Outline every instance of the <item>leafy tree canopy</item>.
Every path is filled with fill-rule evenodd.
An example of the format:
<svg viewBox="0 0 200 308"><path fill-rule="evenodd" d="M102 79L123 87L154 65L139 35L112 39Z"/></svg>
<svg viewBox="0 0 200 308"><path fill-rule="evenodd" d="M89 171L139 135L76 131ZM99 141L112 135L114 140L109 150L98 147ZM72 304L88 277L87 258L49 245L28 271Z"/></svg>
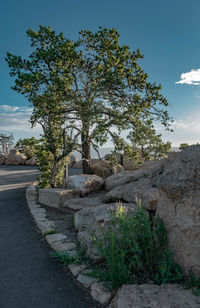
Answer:
<svg viewBox="0 0 200 308"><path fill-rule="evenodd" d="M91 173L91 162L90 151L91 145L96 149L104 144L109 140L112 140L116 149L128 148L128 142L121 137L121 133L125 130L133 131L137 128L143 127L148 123L158 120L168 129L171 120L166 109L168 105L166 98L160 92L162 86L148 81L148 76L137 62L144 57L139 50L131 51L129 46L120 44L118 30L101 28L95 33L88 30L80 31L78 40L74 42L64 37L63 33L57 34L48 27L40 26L38 31L28 30L27 34L31 41L31 45L34 50L27 59L7 53L7 59L11 76L15 76L15 84L13 89L26 96L34 108L31 120L32 124L40 123L43 128L44 134L47 139L51 151L55 153L56 140L62 140L62 153L67 154L67 151L77 148L81 151L83 160L83 173ZM68 147L66 152L64 148L65 138L62 138L64 128L68 137Z"/></svg>

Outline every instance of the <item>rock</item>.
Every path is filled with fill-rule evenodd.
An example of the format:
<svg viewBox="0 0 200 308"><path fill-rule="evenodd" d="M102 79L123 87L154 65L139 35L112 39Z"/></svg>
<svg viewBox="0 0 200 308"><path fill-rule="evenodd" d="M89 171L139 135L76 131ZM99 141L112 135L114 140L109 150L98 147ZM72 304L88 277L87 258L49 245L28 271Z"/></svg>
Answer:
<svg viewBox="0 0 200 308"><path fill-rule="evenodd" d="M85 269L86 267L86 265L82 264L83 265L70 264L69 263L68 268L73 275L73 276L77 277L79 273Z"/></svg>
<svg viewBox="0 0 200 308"><path fill-rule="evenodd" d="M159 191L157 188L153 188L148 178L142 178L137 181L132 182L128 184L118 186L106 194L106 198L107 202L114 202L119 201L133 203L137 203L141 201L142 203L146 208L147 209L151 211L156 211L157 206L159 199Z"/></svg>
<svg viewBox="0 0 200 308"><path fill-rule="evenodd" d="M69 199L68 201L64 202L63 207L65 207L71 209L75 211L77 211L87 207L95 207L100 205L104 203L103 200L103 198L98 196L99 197L91 197L77 198Z"/></svg>
<svg viewBox="0 0 200 308"><path fill-rule="evenodd" d="M77 278L77 280L87 288L88 288L94 283L98 281L98 279L85 275L84 275L81 273L80 273Z"/></svg>
<svg viewBox="0 0 200 308"><path fill-rule="evenodd" d="M80 168L81 170L82 166L82 160L81 160L77 162L73 165L73 168ZM100 160L98 159L91 159L91 161L92 165L98 162Z"/></svg>
<svg viewBox="0 0 200 308"><path fill-rule="evenodd" d="M100 239L101 235L101 229L103 225L105 229L107 225L109 225L112 219L111 211L117 208L117 204L104 204L99 206L91 208L86 208L77 212L74 216L74 223L75 227L78 232L78 239L82 247L86 247L86 252L89 257L95 261L101 260L101 256L99 254L98 250L95 246L93 239L94 236ZM130 209L134 209L133 204L127 204L124 204L125 208Z"/></svg>
<svg viewBox="0 0 200 308"><path fill-rule="evenodd" d="M64 240L62 241L58 241L51 243L51 247L57 252L68 252L69 254L69 251L72 251L76 249L76 244L72 242L67 242Z"/></svg>
<svg viewBox="0 0 200 308"><path fill-rule="evenodd" d="M84 196L91 192L99 190L103 187L104 183L104 180L101 178L95 175L90 175L84 174L82 175L77 175L69 176L66 180L65 184L66 186L68 188L66 189L79 191L81 196Z"/></svg>
<svg viewBox="0 0 200 308"><path fill-rule="evenodd" d="M35 166L37 165L36 157L34 155L33 157L26 161L26 165Z"/></svg>
<svg viewBox="0 0 200 308"><path fill-rule="evenodd" d="M48 206L57 208L62 207L63 203L68 199L75 197L80 196L80 191L71 190L55 188L50 188L48 189L40 189L39 192L39 203L43 204Z"/></svg>
<svg viewBox="0 0 200 308"><path fill-rule="evenodd" d="M112 175L117 173L125 171L124 170L124 169L120 164L111 166L111 162L105 160L101 160L92 166L92 170L93 174L95 174L105 179L106 178Z"/></svg>
<svg viewBox="0 0 200 308"><path fill-rule="evenodd" d="M109 300L110 301L112 294L111 292L107 290L103 284L104 283L100 283L96 282L91 285L91 295L93 298L95 300L102 304L108 304Z"/></svg>
<svg viewBox="0 0 200 308"><path fill-rule="evenodd" d="M60 241L66 240L67 238L67 236L61 233L57 233L53 234L46 235L46 237L45 237L48 243L50 244Z"/></svg>
<svg viewBox="0 0 200 308"><path fill-rule="evenodd" d="M168 160L170 160L174 159L175 155L179 152L171 151L173 152L169 152L168 155Z"/></svg>
<svg viewBox="0 0 200 308"><path fill-rule="evenodd" d="M162 218L167 232L169 244L172 249L175 253L175 260L183 269L187 273L191 270L198 278L200 275L200 196L200 145L185 148L182 152L177 153L173 159L169 161L161 175L154 179L154 184L159 188L161 197L158 205L156 214Z"/></svg>
<svg viewBox="0 0 200 308"><path fill-rule="evenodd" d="M55 229L55 223L53 221L49 221L45 219L46 220L41 219L43 220L36 220L34 216L34 219L38 227L42 233L49 232L53 230L51 229Z"/></svg>
<svg viewBox="0 0 200 308"><path fill-rule="evenodd" d="M109 306L109 308L126 308L130 307L137 308L147 308L145 307L154 308L190 308L188 307L196 308L200 307L200 297L193 295L191 291L185 289L181 286L176 284L166 284L161 286L149 284L137 285L131 284L133 285L124 285L118 290L116 295Z"/></svg>
<svg viewBox="0 0 200 308"><path fill-rule="evenodd" d="M6 165L25 165L26 163L26 159L27 159L25 155L21 154L20 153L18 150L14 149L11 149L9 153L5 162Z"/></svg>
<svg viewBox="0 0 200 308"><path fill-rule="evenodd" d="M142 167L136 170L132 171L127 171L113 175L105 179L105 187L106 191L109 191L118 186L123 185L127 183L129 183L133 181L136 181L142 178L151 178L157 175L163 171L164 167L168 161L167 159L162 159L164 160L145 162Z"/></svg>
<svg viewBox="0 0 200 308"><path fill-rule="evenodd" d="M73 168L76 163L78 163L78 158L74 155L70 155L70 161L68 166L69 168ZM79 167L82 168L82 167L83 166Z"/></svg>
<svg viewBox="0 0 200 308"><path fill-rule="evenodd" d="M3 154L0 154L0 165L6 164L5 163L7 156Z"/></svg>

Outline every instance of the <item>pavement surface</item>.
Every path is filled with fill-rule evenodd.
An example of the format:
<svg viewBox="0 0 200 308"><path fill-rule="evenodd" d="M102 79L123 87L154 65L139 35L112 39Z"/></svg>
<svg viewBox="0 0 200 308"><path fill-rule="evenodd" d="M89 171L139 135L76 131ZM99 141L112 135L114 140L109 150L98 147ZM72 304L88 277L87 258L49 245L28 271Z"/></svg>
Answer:
<svg viewBox="0 0 200 308"><path fill-rule="evenodd" d="M35 167L17 166L0 166L0 308L27 308L31 307L44 308L93 308L98 306L91 300L82 288L60 267L55 262L50 255L51 251L44 239L39 233L31 217L26 203L25 194L25 187L37 177L37 170Z"/></svg>

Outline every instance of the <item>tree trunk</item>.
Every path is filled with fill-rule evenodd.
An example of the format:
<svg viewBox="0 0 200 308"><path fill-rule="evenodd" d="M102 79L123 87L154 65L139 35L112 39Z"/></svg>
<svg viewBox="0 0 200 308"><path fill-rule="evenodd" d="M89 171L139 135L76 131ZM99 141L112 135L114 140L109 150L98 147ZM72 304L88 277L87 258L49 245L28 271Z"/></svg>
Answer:
<svg viewBox="0 0 200 308"><path fill-rule="evenodd" d="M56 178L57 166L57 162L55 159L53 165L51 172L51 177L50 182L51 188L55 188L56 186Z"/></svg>
<svg viewBox="0 0 200 308"><path fill-rule="evenodd" d="M81 133L82 149L82 160L83 174L92 174L91 154L90 152L91 148L89 136L89 129L85 130Z"/></svg>

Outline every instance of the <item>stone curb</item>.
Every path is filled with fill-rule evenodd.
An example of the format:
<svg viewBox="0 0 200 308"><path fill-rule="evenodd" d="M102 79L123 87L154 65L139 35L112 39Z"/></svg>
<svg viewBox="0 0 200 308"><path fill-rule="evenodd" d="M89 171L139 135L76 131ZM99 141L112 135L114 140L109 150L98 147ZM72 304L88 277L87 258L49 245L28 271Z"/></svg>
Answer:
<svg viewBox="0 0 200 308"><path fill-rule="evenodd" d="M32 216L38 228L51 248L56 252L67 252L71 256L77 255L76 244L68 239L66 235L59 233L49 234L55 230L55 221L48 221L46 210L40 206L37 202L38 198L37 185L35 181L34 183L28 186L26 190L26 198L29 209ZM98 279L92 277L87 275L86 265L84 264L79 265L73 264L69 264L68 268L74 278L86 288L90 288L90 293L93 299L103 305L108 305L112 298L112 293L108 291Z"/></svg>

